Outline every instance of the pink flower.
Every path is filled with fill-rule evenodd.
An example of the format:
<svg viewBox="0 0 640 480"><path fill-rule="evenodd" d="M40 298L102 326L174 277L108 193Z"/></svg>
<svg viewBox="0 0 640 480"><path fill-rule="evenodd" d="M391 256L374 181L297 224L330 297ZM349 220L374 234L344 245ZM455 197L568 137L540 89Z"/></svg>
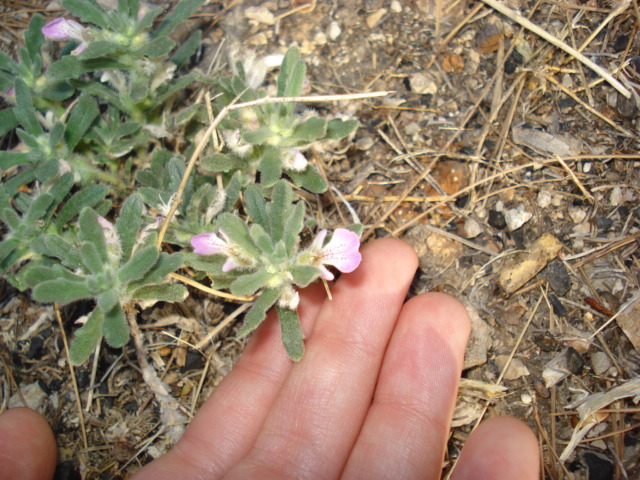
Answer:
<svg viewBox="0 0 640 480"><path fill-rule="evenodd" d="M68 20L62 17L55 19L44 26L41 31L48 39L59 41L78 40L84 40L83 35L86 29L80 24L73 20Z"/></svg>
<svg viewBox="0 0 640 480"><path fill-rule="evenodd" d="M359 265L361 261L361 255L359 252L360 240L357 234L346 229L339 228L335 230L331 239L327 244L323 246L324 240L327 234L327 230L321 230L317 235L310 247L313 260L312 264L318 268L321 272L321 276L326 280L334 280L334 275L324 265L329 265L333 266L343 273L349 273L355 270Z"/></svg>
<svg viewBox="0 0 640 480"><path fill-rule="evenodd" d="M226 238L223 240L214 233L205 233L196 235L191 238L191 243L194 249L194 253L201 255L207 255L222 254L228 257L222 268L222 272L228 272L237 266L236 262L233 258L236 254L235 249L228 242L228 237L220 230L221 235Z"/></svg>
<svg viewBox="0 0 640 480"><path fill-rule="evenodd" d="M76 40L81 42L73 53L78 54L87 48L88 44L85 40L85 36L86 28L74 20L68 20L62 17L60 17L46 24L41 30L46 38L57 41L63 41Z"/></svg>

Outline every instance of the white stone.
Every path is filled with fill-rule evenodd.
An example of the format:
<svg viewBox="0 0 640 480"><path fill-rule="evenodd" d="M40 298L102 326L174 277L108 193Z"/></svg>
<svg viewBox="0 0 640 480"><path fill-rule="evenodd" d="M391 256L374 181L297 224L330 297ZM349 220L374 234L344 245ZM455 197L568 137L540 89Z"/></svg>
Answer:
<svg viewBox="0 0 640 480"><path fill-rule="evenodd" d="M359 150L364 150L362 151L368 150L373 146L374 142L373 138L366 136L368 137L363 137L358 139L355 144L355 147Z"/></svg>
<svg viewBox="0 0 640 480"><path fill-rule="evenodd" d="M601 375L607 371L612 365L612 363L608 355L605 352L599 351L591 353L590 360L593 370L596 375Z"/></svg>
<svg viewBox="0 0 640 480"><path fill-rule="evenodd" d="M410 76L409 80L411 91L418 94L435 94L437 91L437 84L431 76L424 73L418 72L420 73L415 73Z"/></svg>
<svg viewBox="0 0 640 480"><path fill-rule="evenodd" d="M583 208L575 206L570 206L568 209L569 215L572 220L575 224L581 224L585 219L587 215L587 212Z"/></svg>
<svg viewBox="0 0 640 480"><path fill-rule="evenodd" d="M402 11L402 7L401 3L397 0L393 0L390 5L390 8L392 12L397 13L401 13Z"/></svg>
<svg viewBox="0 0 640 480"><path fill-rule="evenodd" d="M541 190L538 195L537 198L537 203L540 208L546 208L550 205L552 201L552 197L551 193L547 190Z"/></svg>
<svg viewBox="0 0 640 480"><path fill-rule="evenodd" d="M341 35L342 31L341 27L340 26L337 21L332 21L329 26L328 29L328 35L331 40L335 40Z"/></svg>
<svg viewBox="0 0 640 480"><path fill-rule="evenodd" d="M464 224L463 231L465 238L471 239L477 237L483 231L482 227L479 222L474 219L470 217L467 217Z"/></svg>
<svg viewBox="0 0 640 480"><path fill-rule="evenodd" d="M510 209L505 211L504 215L507 226L510 231L515 231L522 227L526 223L532 218L533 214L530 212L526 211L521 204L518 208Z"/></svg>

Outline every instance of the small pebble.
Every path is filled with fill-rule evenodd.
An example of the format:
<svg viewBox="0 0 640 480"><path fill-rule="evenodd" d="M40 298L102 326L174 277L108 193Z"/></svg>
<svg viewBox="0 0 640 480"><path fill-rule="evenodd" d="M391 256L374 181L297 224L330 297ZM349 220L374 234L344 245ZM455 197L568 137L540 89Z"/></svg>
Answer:
<svg viewBox="0 0 640 480"><path fill-rule="evenodd" d="M337 21L332 21L330 24L327 32L329 37L332 41L337 39L341 34L342 30L340 26Z"/></svg>
<svg viewBox="0 0 640 480"><path fill-rule="evenodd" d="M470 239L477 237L483 231L482 227L479 222L472 218L466 217L463 229L463 233L465 238Z"/></svg>
<svg viewBox="0 0 640 480"><path fill-rule="evenodd" d="M430 94L434 95L437 91L437 85L434 79L426 74L422 73L415 73L410 76L409 81L410 87L412 92L423 95Z"/></svg>
<svg viewBox="0 0 640 480"><path fill-rule="evenodd" d="M525 210L524 206L520 205L519 207L514 209L510 209L506 211L504 216L508 229L512 232L520 228L532 218L533 214Z"/></svg>
<svg viewBox="0 0 640 480"><path fill-rule="evenodd" d="M402 11L402 7L401 3L397 0L393 0L391 3L390 8L392 12L397 13L401 13Z"/></svg>
<svg viewBox="0 0 640 480"><path fill-rule="evenodd" d="M604 352L600 351L595 351L590 356L590 360L593 370L596 375L602 375L613 365L608 355Z"/></svg>

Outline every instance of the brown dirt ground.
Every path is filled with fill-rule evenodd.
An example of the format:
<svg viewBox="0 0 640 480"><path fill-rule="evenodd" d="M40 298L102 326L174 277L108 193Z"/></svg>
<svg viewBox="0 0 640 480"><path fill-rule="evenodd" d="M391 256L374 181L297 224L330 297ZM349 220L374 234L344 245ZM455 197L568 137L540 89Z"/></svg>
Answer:
<svg viewBox="0 0 640 480"><path fill-rule="evenodd" d="M525 420L539 436L545 479L638 478L640 411L631 399L640 393L636 380L640 366L639 240L638 96L640 73L638 1L506 1L508 6L613 74L633 95L629 100L572 56L480 1L378 0L311 2L291 0L208 2L192 22L206 32L199 68L206 69L223 39L222 52L283 53L291 44L299 46L309 69L309 94L393 91L384 99L320 105L321 114L356 117L363 124L350 140L316 148L312 156L336 188L315 203L317 216L328 226L352 222L352 210L366 226L366 239L392 235L407 239L421 255L420 269L411 292L443 290L463 300L471 312L474 327L443 475L450 471L464 441L479 419L505 413ZM90 364L76 369L85 425L82 429L54 308L36 304L2 283L0 333L2 363L0 412L12 402L35 402L55 430L60 448L59 478L124 478L169 447L151 393L142 380L132 345L121 352L104 347L97 358L95 379ZM194 293L186 303L143 311L140 321L150 359L189 417L233 366L243 344L234 336L238 306ZM48 16L58 15L51 1L5 0L0 8L0 44L12 55L28 16L49 3ZM565 463L557 462L580 421L577 399L598 393L611 397L597 406L597 421ZM68 335L83 305L61 309Z"/></svg>

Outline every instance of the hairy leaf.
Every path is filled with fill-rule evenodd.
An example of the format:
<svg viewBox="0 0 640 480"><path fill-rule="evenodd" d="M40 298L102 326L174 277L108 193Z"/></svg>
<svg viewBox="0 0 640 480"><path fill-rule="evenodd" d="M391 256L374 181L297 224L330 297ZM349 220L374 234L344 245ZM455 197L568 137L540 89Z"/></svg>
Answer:
<svg viewBox="0 0 640 480"><path fill-rule="evenodd" d="M118 273L118 277L121 283L125 284L143 278L147 272L151 269L158 259L158 252L156 246L150 246L136 251L125 265L121 267Z"/></svg>
<svg viewBox="0 0 640 480"><path fill-rule="evenodd" d="M141 198L138 194L133 194L126 199L123 205L119 216L116 221L116 228L121 244L123 252L123 259L128 260L130 256L143 220L142 215L143 203Z"/></svg>
<svg viewBox="0 0 640 480"><path fill-rule="evenodd" d="M286 308L276 307L277 313L280 321L283 343L288 354L291 359L297 362L301 359L304 353L304 334L302 329L297 311Z"/></svg>
<svg viewBox="0 0 640 480"><path fill-rule="evenodd" d="M83 326L76 331L70 349L70 357L72 365L80 365L86 361L102 339L102 334L104 319L104 314L98 309L94 309Z"/></svg>
<svg viewBox="0 0 640 480"><path fill-rule="evenodd" d="M35 286L32 295L37 301L44 302L57 302L63 304L69 303L84 298L92 297L92 293L84 282L74 282L64 278L59 278L45 281Z"/></svg>
<svg viewBox="0 0 640 480"><path fill-rule="evenodd" d="M105 339L110 346L116 348L120 348L127 344L129 337L129 327L123 309L120 305L117 305L108 312L104 314L103 334Z"/></svg>
<svg viewBox="0 0 640 480"><path fill-rule="evenodd" d="M185 300L188 295L188 291L183 285L173 284L159 284L155 285L147 285L136 290L131 294L132 298L143 300L153 300L171 302L179 302Z"/></svg>
<svg viewBox="0 0 640 480"><path fill-rule="evenodd" d="M265 289L244 317L244 322L238 331L238 337L241 338L246 336L259 326L262 321L266 318L267 311L276 303L281 293L281 289Z"/></svg>
<svg viewBox="0 0 640 480"><path fill-rule="evenodd" d="M241 276L230 285L231 292L235 295L252 295L257 291L264 286L272 279L274 274L263 269L252 273L245 274Z"/></svg>

